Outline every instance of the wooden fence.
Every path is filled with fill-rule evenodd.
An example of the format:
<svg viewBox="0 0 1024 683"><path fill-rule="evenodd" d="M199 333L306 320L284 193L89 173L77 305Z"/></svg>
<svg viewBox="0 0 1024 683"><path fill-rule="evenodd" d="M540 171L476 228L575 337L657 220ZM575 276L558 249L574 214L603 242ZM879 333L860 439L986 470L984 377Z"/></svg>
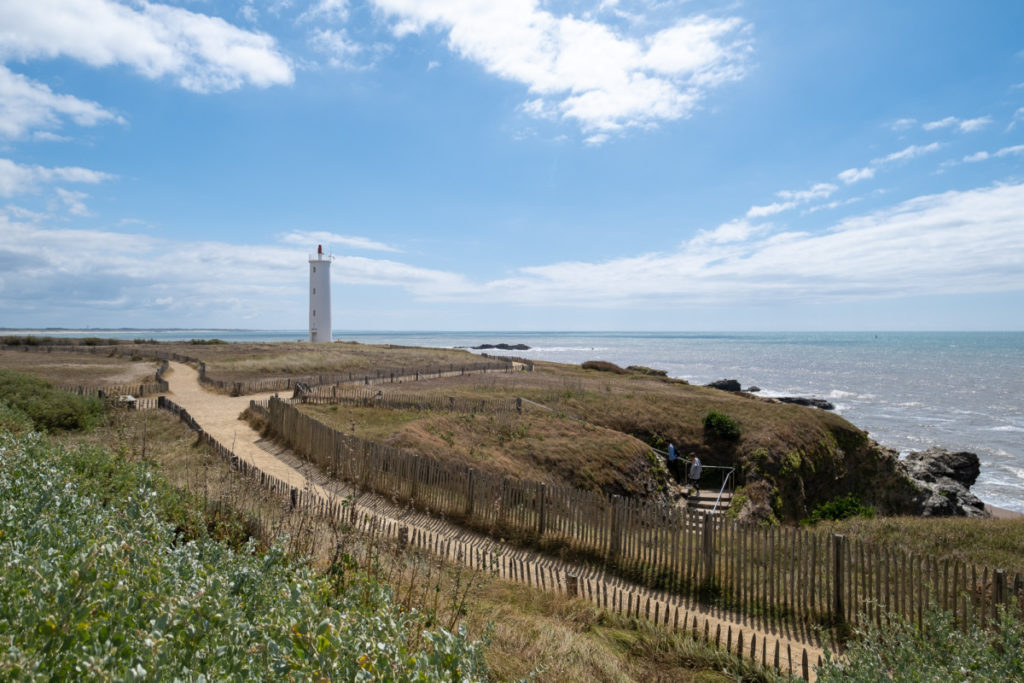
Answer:
<svg viewBox="0 0 1024 683"><path fill-rule="evenodd" d="M229 449L203 430L187 411L162 395L157 400L159 407L170 412L199 434L200 440L242 475L256 483L283 504L324 518L335 524L347 524L367 534L381 534L397 540L400 547L416 548L481 571L491 571L510 579L548 591L562 592L570 597L586 599L603 608L632 617L649 619L655 624L689 633L693 637L726 649L739 657L810 681L814 663L821 665L821 657L811 663L806 646L794 653L792 645L775 636L773 646L764 635L759 641L755 628L748 633L738 626L723 629L720 622L712 632L708 616L689 612L684 604L667 596L658 597L609 580L603 573L587 575L562 570L547 563L528 562L522 554L499 552L493 547L483 547L464 537L449 537L423 529L410 528L397 521L358 511L355 506L323 498L314 491L299 489L239 458ZM252 401L250 407L266 416L271 415L265 401ZM540 495L540 514L533 519L544 528L544 497ZM272 399L272 404L284 405L283 401Z"/></svg>
<svg viewBox="0 0 1024 683"><path fill-rule="evenodd" d="M480 373L497 372L507 373L517 371L518 367L509 362L498 360L492 360L457 365L453 364L430 367L412 367L378 368L371 370L287 377L265 378L236 382L212 379L207 375L205 363L200 363L200 382L237 396L274 391L291 391L299 384L320 388L326 385L361 384L365 386L400 383L404 382Z"/></svg>
<svg viewBox="0 0 1024 683"><path fill-rule="evenodd" d="M403 394L391 391L346 387L342 385L314 386L307 392L303 392L299 398L301 403L335 405L343 404L368 407L373 406L396 409L419 410L431 410L466 413L501 413L522 412L523 401L517 398L499 399L475 399L459 397L429 396L418 394Z"/></svg>
<svg viewBox="0 0 1024 683"><path fill-rule="evenodd" d="M1024 577L943 558L918 556L893 546L877 546L809 529L747 525L721 516L493 475L354 437L324 425L281 400L271 399L267 411L271 432L331 476L429 512L443 515L494 536L593 559L623 576L652 587L687 594L700 594L723 606L758 618L766 624L793 623L812 625L855 623L862 618L878 620L891 611L919 623L930 599L965 623L985 619L1002 603L1024 609Z"/></svg>
<svg viewBox="0 0 1024 683"><path fill-rule="evenodd" d="M532 371L533 363L496 357L477 362L428 367L376 368L372 370L331 373L290 377L264 378L242 381L216 379L208 375L205 362L193 357L154 348L142 348L138 345L64 345L48 344L44 345L11 345L3 347L8 350L16 350L51 353L58 352L92 354L112 356L136 356L164 362L157 378L160 383L168 361L195 364L199 370L199 381L207 386L235 396L274 391L292 391L297 383L315 387L323 385L360 383L365 386L397 383L450 376L492 372L510 373L522 370Z"/></svg>

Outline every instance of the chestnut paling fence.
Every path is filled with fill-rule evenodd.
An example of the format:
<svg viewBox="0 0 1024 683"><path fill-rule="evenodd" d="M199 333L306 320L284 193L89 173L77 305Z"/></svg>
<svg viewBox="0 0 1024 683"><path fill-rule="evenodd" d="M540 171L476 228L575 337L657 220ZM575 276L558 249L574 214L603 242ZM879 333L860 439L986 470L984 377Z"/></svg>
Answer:
<svg viewBox="0 0 1024 683"><path fill-rule="evenodd" d="M60 387L67 390L88 395L113 395L121 388L140 389L142 395L167 392L167 387L161 376L170 360L196 365L199 370L199 381L209 387L237 396L270 391L293 391L298 383L319 390L325 385L337 385L357 383L368 386L479 373L533 371L533 362L518 358L481 355L485 360L466 363L416 367L377 368L373 370L315 374L236 381L212 378L207 372L206 363L197 358L144 345L67 345L47 344L43 345L7 345L4 349L46 353L77 353L112 356L124 356L163 361L155 384L131 385L112 387ZM120 390L121 395L133 392Z"/></svg>
<svg viewBox="0 0 1024 683"><path fill-rule="evenodd" d="M292 377L266 378L237 382L210 379L207 375L204 363L200 363L200 381L235 395L242 395L273 391L291 391L299 384L308 385L317 395L326 396L332 387L324 385L339 385L357 383L365 386L391 384L437 378L492 372L508 373L523 370L531 370L533 366L526 366L502 360L489 360L469 363L436 365L428 367L411 367L377 368L373 370L321 374Z"/></svg>
<svg viewBox="0 0 1024 683"><path fill-rule="evenodd" d="M544 548L554 548L596 561L626 577L652 587L687 594L699 593L722 605L760 619L766 624L795 623L811 625L857 623L860 619L882 620L888 612L921 623L930 600L954 614L963 625L991 618L999 605L1024 610L1024 576L944 558L916 555L890 545L876 545L808 529L752 526L721 516L494 475L351 436L315 420L282 400L272 399L265 406L250 404L268 417L271 432L327 474L423 510L451 518L495 537L514 539Z"/></svg>
<svg viewBox="0 0 1024 683"><path fill-rule="evenodd" d="M320 405L344 405L425 411L432 410L477 414L482 413L492 414L522 412L524 401L520 398L494 399L476 399L472 398L404 393L361 387L346 387L342 385L314 386L307 392L303 392L299 399L302 403Z"/></svg>
<svg viewBox="0 0 1024 683"><path fill-rule="evenodd" d="M710 617L697 611L691 613L684 602L611 581L602 573L581 574L547 562L535 562L522 554L502 552L497 546L483 546L471 539L449 536L422 528L411 528L395 520L358 510L354 505L321 496L313 489L300 489L240 458L203 429L187 411L166 397L159 396L154 407L169 411L198 433L201 441L242 476L250 479L283 505L321 517L335 524L347 524L366 533L383 535L396 539L400 547L419 549L478 570L493 572L505 578L539 588L589 600L597 605L624 615L651 620L656 624L684 631L746 659L810 681L814 672L812 665L821 663L820 655L812 662L807 646L776 636L758 635L756 629L745 630L740 626L717 623L712 630ZM267 407L254 401L251 407L266 414ZM541 514L534 521L544 520Z"/></svg>

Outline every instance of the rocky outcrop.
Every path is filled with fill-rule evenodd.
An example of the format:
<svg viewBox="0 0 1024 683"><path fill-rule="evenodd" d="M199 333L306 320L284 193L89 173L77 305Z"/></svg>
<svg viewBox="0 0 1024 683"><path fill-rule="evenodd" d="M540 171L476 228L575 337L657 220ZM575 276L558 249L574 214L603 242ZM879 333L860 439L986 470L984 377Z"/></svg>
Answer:
<svg viewBox="0 0 1024 683"><path fill-rule="evenodd" d="M515 344L500 343L496 344L483 344L471 347L470 348L474 350L485 350L489 349L506 350L530 350L531 347L523 343Z"/></svg>
<svg viewBox="0 0 1024 683"><path fill-rule="evenodd" d="M722 390L724 391L737 392L741 391L741 385L739 381L735 379L722 379L710 383L705 386Z"/></svg>
<svg viewBox="0 0 1024 683"><path fill-rule="evenodd" d="M830 402L824 399L800 397L778 397L775 399L781 402L817 408L825 410L834 410L835 406Z"/></svg>
<svg viewBox="0 0 1024 683"><path fill-rule="evenodd" d="M750 385L745 391L748 393L756 393L761 391L761 387L754 385Z"/></svg>
<svg viewBox="0 0 1024 683"><path fill-rule="evenodd" d="M980 472L980 460L974 452L952 452L939 448L931 448L925 451L910 453L903 461L908 475L922 490L921 510L919 514L926 516L959 516L982 517L988 516L983 502L970 492L970 488L975 482Z"/></svg>

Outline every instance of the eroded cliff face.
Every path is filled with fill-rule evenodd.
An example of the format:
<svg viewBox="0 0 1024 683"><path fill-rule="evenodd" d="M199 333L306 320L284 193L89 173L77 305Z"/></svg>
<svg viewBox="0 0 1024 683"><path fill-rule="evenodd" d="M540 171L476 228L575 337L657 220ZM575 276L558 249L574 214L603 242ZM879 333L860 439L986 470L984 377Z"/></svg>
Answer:
<svg viewBox="0 0 1024 683"><path fill-rule="evenodd" d="M940 448L911 454L903 461L896 451L882 446L867 437L866 433L851 426L834 425L830 431L832 439L818 444L816 449L783 452L761 449L741 454L739 460L750 494L746 497L752 509L741 512L741 517L766 517L765 496L773 514L784 521L795 521L806 517L817 507L829 501L851 494L883 515L960 516L987 516L984 505L969 489L976 479L980 468L977 455L966 452L951 453Z"/></svg>

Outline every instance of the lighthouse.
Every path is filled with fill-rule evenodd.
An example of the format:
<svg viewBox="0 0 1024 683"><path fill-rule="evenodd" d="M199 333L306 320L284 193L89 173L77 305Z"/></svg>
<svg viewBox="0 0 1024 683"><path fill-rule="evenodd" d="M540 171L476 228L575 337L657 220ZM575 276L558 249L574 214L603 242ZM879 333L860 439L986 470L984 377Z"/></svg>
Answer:
<svg viewBox="0 0 1024 683"><path fill-rule="evenodd" d="M331 313L330 266L334 256L323 253L322 245L318 245L317 253L309 259L310 270L309 285L310 289L309 300L309 342L332 342Z"/></svg>

